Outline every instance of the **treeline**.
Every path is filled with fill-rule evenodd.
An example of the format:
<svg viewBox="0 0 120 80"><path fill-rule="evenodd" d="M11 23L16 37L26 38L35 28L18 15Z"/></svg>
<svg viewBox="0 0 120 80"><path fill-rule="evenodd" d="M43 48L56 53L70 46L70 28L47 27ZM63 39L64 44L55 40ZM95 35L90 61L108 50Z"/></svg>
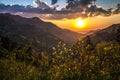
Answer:
<svg viewBox="0 0 120 80"><path fill-rule="evenodd" d="M52 54L51 54L44 52L36 52L31 48L30 44L29 44L21 48L17 47L11 50L12 44L17 45L8 41L9 46L5 46L4 42L1 38L0 43L0 80L120 80L120 46L118 42L116 41L107 42L105 41L99 42L96 46L92 44L92 41L91 41L89 36L87 36L87 37L83 39L79 39L75 44L68 47L64 42L59 42L54 48L53 46Z"/></svg>

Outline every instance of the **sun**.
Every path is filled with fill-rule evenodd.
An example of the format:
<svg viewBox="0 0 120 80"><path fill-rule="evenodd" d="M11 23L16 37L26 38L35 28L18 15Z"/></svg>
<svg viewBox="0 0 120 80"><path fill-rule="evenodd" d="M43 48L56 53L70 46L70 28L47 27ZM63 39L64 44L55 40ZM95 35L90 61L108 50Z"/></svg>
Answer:
<svg viewBox="0 0 120 80"><path fill-rule="evenodd" d="M82 20L78 20L77 22L76 20L76 26L79 28L83 28L85 24L86 23Z"/></svg>

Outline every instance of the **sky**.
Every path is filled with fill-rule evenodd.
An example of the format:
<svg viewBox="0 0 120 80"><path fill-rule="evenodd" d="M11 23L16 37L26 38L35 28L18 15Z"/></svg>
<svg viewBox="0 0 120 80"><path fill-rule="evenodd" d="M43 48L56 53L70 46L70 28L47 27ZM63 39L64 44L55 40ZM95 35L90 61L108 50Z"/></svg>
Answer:
<svg viewBox="0 0 120 80"><path fill-rule="evenodd" d="M0 3L9 4L13 4L26 5L34 5L33 2L34 1L36 0L0 0ZM97 4L102 6L106 8L112 8L116 6L118 2L119 4L120 2L120 0L97 0L96 3ZM59 5L60 3L60 7L65 7L64 3L65 5L65 0L59 0L58 3ZM47 4L51 5L51 0L42 0L40 1L47 2Z"/></svg>
<svg viewBox="0 0 120 80"><path fill-rule="evenodd" d="M0 12L8 12L14 14L20 15L26 17L38 17L43 20L46 21L52 22L62 28L68 29L79 32L85 32L91 30L97 29L101 29L113 24L120 23L120 0L4 0L0 0L0 4L4 4L5 5L0 5ZM79 27L76 25L79 20L83 21L84 23L84 27ZM93 2L95 1L95 3ZM9 5L11 6L8 6ZM15 6L16 5L18 6Z"/></svg>

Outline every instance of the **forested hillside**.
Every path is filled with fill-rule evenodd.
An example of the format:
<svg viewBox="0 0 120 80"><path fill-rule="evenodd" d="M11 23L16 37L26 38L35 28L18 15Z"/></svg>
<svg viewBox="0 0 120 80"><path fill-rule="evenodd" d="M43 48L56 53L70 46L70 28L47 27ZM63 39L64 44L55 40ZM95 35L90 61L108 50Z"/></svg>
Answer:
<svg viewBox="0 0 120 80"><path fill-rule="evenodd" d="M0 42L0 80L120 80L120 46L118 42L117 41L113 42L114 41L108 42L101 42L99 43L94 47L91 40L89 36L88 36L84 39L79 39L76 44L72 45L71 47L67 47L65 43L61 42L59 42L54 48L53 46L53 51L51 55L48 54L44 52L38 53L33 52L31 49L30 43L25 46L20 48L9 49L10 46L6 46L5 48L3 41ZM11 46L15 44L14 43L8 40L8 41Z"/></svg>
<svg viewBox="0 0 120 80"><path fill-rule="evenodd" d="M80 34L66 30L61 29L51 23L45 22L42 21L37 18L23 18L19 16L15 16L8 14L2 15L4 14L0 14L0 80L120 80L120 24L115 24L105 29L103 29L92 34L83 36L84 35ZM19 21L23 21L24 22L19 22ZM40 27L43 26L44 24L44 27ZM76 39L79 38L78 40Z"/></svg>

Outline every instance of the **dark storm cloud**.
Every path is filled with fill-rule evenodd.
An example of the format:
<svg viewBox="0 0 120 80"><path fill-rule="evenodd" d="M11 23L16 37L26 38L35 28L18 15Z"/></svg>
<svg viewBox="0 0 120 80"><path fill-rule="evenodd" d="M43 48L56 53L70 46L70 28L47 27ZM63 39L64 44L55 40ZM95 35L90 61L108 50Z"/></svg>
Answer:
<svg viewBox="0 0 120 80"><path fill-rule="evenodd" d="M84 18L88 17L101 16L106 16L104 17L110 16L114 14L119 14L120 12L120 5L119 3L115 9L111 8L107 9L104 9L101 5L101 7L96 5L96 3L95 5L96 0L67 0L67 4L66 8L64 8L60 11L55 14L50 16L49 18L52 19L57 19L68 18L69 19L81 17Z"/></svg>
<svg viewBox="0 0 120 80"><path fill-rule="evenodd" d="M52 5L57 3L58 0L51 0L52 2L51 3Z"/></svg>
<svg viewBox="0 0 120 80"><path fill-rule="evenodd" d="M86 5L93 3L91 2L94 1L95 3L96 0L67 0L65 1L69 4L67 5L71 5L72 8L72 5L79 5L77 4ZM50 3L55 4L59 1L57 0L51 0L52 2Z"/></svg>
<svg viewBox="0 0 120 80"><path fill-rule="evenodd" d="M95 0L80 0L80 4L84 5L84 6L89 4L93 4L91 3L97 1Z"/></svg>
<svg viewBox="0 0 120 80"><path fill-rule="evenodd" d="M120 12L120 4L118 4L116 10L115 8L114 14L119 14Z"/></svg>
<svg viewBox="0 0 120 80"><path fill-rule="evenodd" d="M67 7L60 9L62 10L57 10L55 6L51 8L51 7L46 4L45 2L41 2L40 0L37 0L33 2L36 4L36 7L29 5L25 6L17 5L10 5L0 4L0 12L5 12L3 11L10 12L17 12L28 13L32 13L40 15L41 18L50 19L65 19L63 18L72 19L80 17L83 18L98 16L110 16L115 14L119 14L120 12L120 4L118 4L116 8L104 9L101 5L101 7L96 5L94 2L97 0L66 0L67 5L65 6ZM59 1L57 0L51 0L51 4L55 4Z"/></svg>
<svg viewBox="0 0 120 80"><path fill-rule="evenodd" d="M80 6L80 5L84 7L85 6L90 5L88 4L92 4L93 1L95 2L97 0L71 0L67 0L68 6L67 4L66 8L71 8Z"/></svg>
<svg viewBox="0 0 120 80"><path fill-rule="evenodd" d="M101 7L97 7L96 5L92 5L90 6L86 9L86 13L88 17L99 16L99 15L106 16L110 16L112 13L112 8L111 8L107 10L106 10Z"/></svg>

